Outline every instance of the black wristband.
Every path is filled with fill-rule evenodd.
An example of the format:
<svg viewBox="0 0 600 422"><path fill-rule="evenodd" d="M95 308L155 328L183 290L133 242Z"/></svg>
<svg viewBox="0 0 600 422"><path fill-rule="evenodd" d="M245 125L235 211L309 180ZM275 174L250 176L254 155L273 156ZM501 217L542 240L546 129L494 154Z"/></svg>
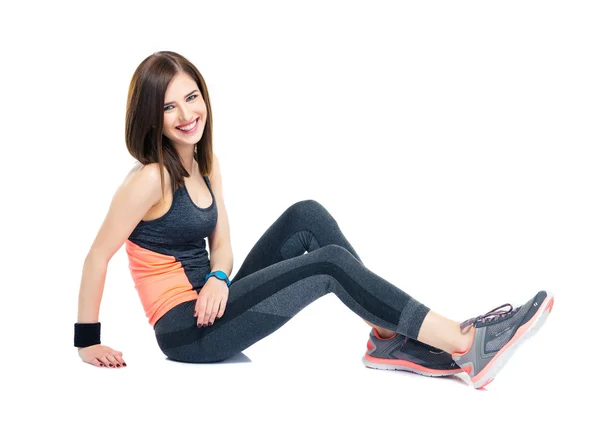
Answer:
<svg viewBox="0 0 600 422"><path fill-rule="evenodd" d="M96 323L75 323L74 346L77 347L86 347L97 344L100 344L100 330L101 326L100 321Z"/></svg>

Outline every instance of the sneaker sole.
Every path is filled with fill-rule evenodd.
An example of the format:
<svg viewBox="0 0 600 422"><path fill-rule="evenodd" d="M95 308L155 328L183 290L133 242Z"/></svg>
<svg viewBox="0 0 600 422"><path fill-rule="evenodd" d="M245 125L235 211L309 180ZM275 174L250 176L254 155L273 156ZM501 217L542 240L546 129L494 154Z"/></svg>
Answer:
<svg viewBox="0 0 600 422"><path fill-rule="evenodd" d="M375 358L367 354L365 354L362 359L364 365L369 368L387 370L397 370L411 372L425 376L433 377L452 376L465 371L461 368L457 368L456 370L439 370L427 368L409 361L388 359Z"/></svg>
<svg viewBox="0 0 600 422"><path fill-rule="evenodd" d="M483 388L491 382L518 348L526 340L534 335L541 327L545 322L552 309L554 302L554 295L547 291L547 296L536 313L527 324L520 327L516 332L514 337L502 348L498 352L492 360L481 372L471 379L473 386L477 389Z"/></svg>

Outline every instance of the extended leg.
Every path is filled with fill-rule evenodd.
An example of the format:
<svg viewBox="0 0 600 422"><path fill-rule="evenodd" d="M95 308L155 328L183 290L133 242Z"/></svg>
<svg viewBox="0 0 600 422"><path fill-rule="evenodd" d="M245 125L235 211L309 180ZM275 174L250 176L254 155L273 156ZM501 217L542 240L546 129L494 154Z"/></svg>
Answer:
<svg viewBox="0 0 600 422"><path fill-rule="evenodd" d="M243 350L278 329L306 306L325 294L332 292L351 310L364 319L378 326L416 338L423 320L429 309L392 284L370 271L346 249L337 245L328 245L309 253L278 262L240 279L232 285L226 310L222 318L215 321L213 327L197 328L193 314L194 302L185 302L167 313L155 326L158 343L164 353L172 359L190 362L212 362L225 359Z"/></svg>

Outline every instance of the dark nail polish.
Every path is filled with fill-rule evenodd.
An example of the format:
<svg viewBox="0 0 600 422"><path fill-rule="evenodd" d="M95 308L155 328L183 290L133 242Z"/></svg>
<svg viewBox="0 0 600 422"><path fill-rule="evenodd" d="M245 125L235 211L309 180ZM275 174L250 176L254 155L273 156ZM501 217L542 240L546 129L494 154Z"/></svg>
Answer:
<svg viewBox="0 0 600 422"><path fill-rule="evenodd" d="M208 325L211 326L212 326L212 322L209 322Z"/></svg>
<svg viewBox="0 0 600 422"><path fill-rule="evenodd" d="M198 328L202 327L202 325L201 324L197 324Z"/></svg>
<svg viewBox="0 0 600 422"><path fill-rule="evenodd" d="M118 364L115 366L119 367L122 365Z"/></svg>
<svg viewBox="0 0 600 422"><path fill-rule="evenodd" d="M113 365L111 364L108 365L111 367L113 367Z"/></svg>
<svg viewBox="0 0 600 422"><path fill-rule="evenodd" d="M126 366L128 365L125 363L123 363L124 368Z"/></svg>

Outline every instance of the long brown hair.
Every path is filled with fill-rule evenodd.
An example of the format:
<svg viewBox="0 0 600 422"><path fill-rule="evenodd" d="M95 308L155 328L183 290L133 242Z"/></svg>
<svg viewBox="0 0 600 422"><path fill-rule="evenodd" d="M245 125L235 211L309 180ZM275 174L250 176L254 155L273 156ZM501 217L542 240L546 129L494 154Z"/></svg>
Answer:
<svg viewBox="0 0 600 422"><path fill-rule="evenodd" d="M171 177L171 187L173 192L180 186L184 184L184 177L191 176L183 166L179 155L169 139L163 135L164 103L166 89L174 76L181 72L185 73L196 81L206 106L207 116L203 134L199 142L195 145L194 154L201 176L210 175L212 168L212 113L208 91L203 77L196 67L189 61L179 54L169 51L159 51L151 55L142 61L135 71L129 86L126 109L125 136L127 148L130 154L142 164L159 163L161 179L162 200L165 192L163 166L165 166Z"/></svg>

